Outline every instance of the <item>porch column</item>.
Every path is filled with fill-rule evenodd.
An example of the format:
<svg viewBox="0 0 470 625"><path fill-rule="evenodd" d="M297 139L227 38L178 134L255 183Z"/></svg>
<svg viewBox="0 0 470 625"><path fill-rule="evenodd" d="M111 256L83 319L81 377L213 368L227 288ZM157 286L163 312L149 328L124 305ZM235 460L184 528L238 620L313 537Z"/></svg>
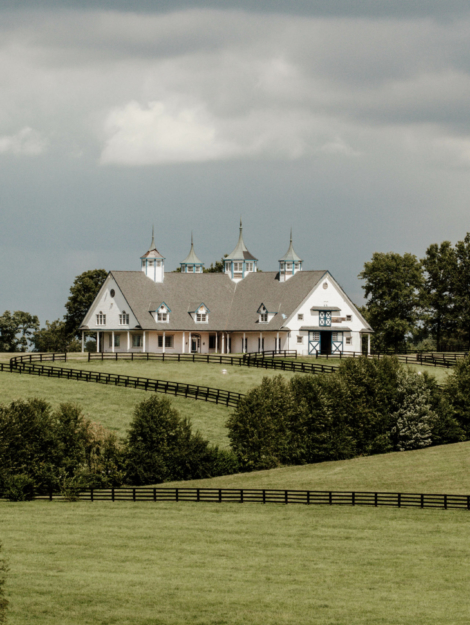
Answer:
<svg viewBox="0 0 470 625"><path fill-rule="evenodd" d="M262 344L262 332L260 332L259 341L259 350L257 351L263 351Z"/></svg>
<svg viewBox="0 0 470 625"><path fill-rule="evenodd" d="M222 344L221 353L223 354L225 353L224 348L225 350L225 334L226 333L222 332Z"/></svg>
<svg viewBox="0 0 470 625"><path fill-rule="evenodd" d="M143 350L144 354L146 350L146 334L144 330L143 332Z"/></svg>
<svg viewBox="0 0 470 625"><path fill-rule="evenodd" d="M193 333L189 332L188 350L188 353L191 353L192 349L191 342L191 334Z"/></svg>
<svg viewBox="0 0 470 625"><path fill-rule="evenodd" d="M218 351L218 332L216 332L215 345L215 352L217 355Z"/></svg>
<svg viewBox="0 0 470 625"><path fill-rule="evenodd" d="M81 352L84 353L84 331L82 331L81 348Z"/></svg>
<svg viewBox="0 0 470 625"><path fill-rule="evenodd" d="M96 344L96 352L99 352L100 333L101 332L97 331Z"/></svg>
<svg viewBox="0 0 470 625"><path fill-rule="evenodd" d="M277 332L277 345L276 350L279 351L280 351L281 347L280 349L279 334L279 332Z"/></svg>
<svg viewBox="0 0 470 625"><path fill-rule="evenodd" d="M185 351L185 332L183 332L182 337L182 352L184 355Z"/></svg>
<svg viewBox="0 0 470 625"><path fill-rule="evenodd" d="M111 334L112 335L111 338L112 348L111 350L114 354L115 349L114 340L114 331L112 331Z"/></svg>
<svg viewBox="0 0 470 625"><path fill-rule="evenodd" d="M246 342L246 338L245 340L246 335L244 331L243 336L243 338L242 353L246 353L246 346L245 348Z"/></svg>
<svg viewBox="0 0 470 625"><path fill-rule="evenodd" d="M165 353L165 331L163 331L162 348L162 352Z"/></svg>
<svg viewBox="0 0 470 625"><path fill-rule="evenodd" d="M128 329L127 334L127 352L131 351L130 350L130 332Z"/></svg>

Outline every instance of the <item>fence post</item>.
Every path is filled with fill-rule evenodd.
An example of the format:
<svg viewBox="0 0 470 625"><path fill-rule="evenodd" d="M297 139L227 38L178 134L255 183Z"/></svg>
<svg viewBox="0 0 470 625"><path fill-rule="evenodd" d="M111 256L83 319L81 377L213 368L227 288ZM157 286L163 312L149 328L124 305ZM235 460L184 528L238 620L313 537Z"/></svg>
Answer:
<svg viewBox="0 0 470 625"><path fill-rule="evenodd" d="M288 498L288 490L285 490L285 504L288 504L289 503Z"/></svg>
<svg viewBox="0 0 470 625"><path fill-rule="evenodd" d="M447 509L447 495L444 495L444 508Z"/></svg>
<svg viewBox="0 0 470 625"><path fill-rule="evenodd" d="M263 489L262 494L263 504L267 503L266 502L266 493L265 489Z"/></svg>
<svg viewBox="0 0 470 625"><path fill-rule="evenodd" d="M153 488L153 499L155 503L157 499L157 497L156 488Z"/></svg>
<svg viewBox="0 0 470 625"><path fill-rule="evenodd" d="M94 491L92 487L90 490L90 499L93 503L94 499Z"/></svg>
<svg viewBox="0 0 470 625"><path fill-rule="evenodd" d="M374 498L374 504L376 508L378 505L378 494L377 492L373 494L375 495Z"/></svg>
<svg viewBox="0 0 470 625"><path fill-rule="evenodd" d="M115 500L115 490L113 486L111 490L112 499L113 503Z"/></svg>
<svg viewBox="0 0 470 625"><path fill-rule="evenodd" d="M218 492L219 496L219 502L222 502L222 489L219 488L219 494Z"/></svg>
<svg viewBox="0 0 470 625"><path fill-rule="evenodd" d="M175 501L178 502L179 500L179 489L177 488L175 488Z"/></svg>
<svg viewBox="0 0 470 625"><path fill-rule="evenodd" d="M421 508L424 508L424 494L421 494Z"/></svg>
<svg viewBox="0 0 470 625"><path fill-rule="evenodd" d="M332 505L332 491L329 491L329 504Z"/></svg>
<svg viewBox="0 0 470 625"><path fill-rule="evenodd" d="M244 503L244 493L243 489L240 489L240 503Z"/></svg>
<svg viewBox="0 0 470 625"><path fill-rule="evenodd" d="M198 503L200 500L200 490L199 488L195 489L197 490L197 499L196 499Z"/></svg>
<svg viewBox="0 0 470 625"><path fill-rule="evenodd" d="M53 497L53 491L51 486L49 493L49 500L52 501Z"/></svg>
<svg viewBox="0 0 470 625"><path fill-rule="evenodd" d="M355 506L355 492L353 492L351 493L352 497L351 498L352 502L352 506Z"/></svg>
<svg viewBox="0 0 470 625"><path fill-rule="evenodd" d="M400 509L401 506L401 493L398 493L398 499L397 504Z"/></svg>
<svg viewBox="0 0 470 625"><path fill-rule="evenodd" d="M136 501L136 488L133 488L133 501Z"/></svg>

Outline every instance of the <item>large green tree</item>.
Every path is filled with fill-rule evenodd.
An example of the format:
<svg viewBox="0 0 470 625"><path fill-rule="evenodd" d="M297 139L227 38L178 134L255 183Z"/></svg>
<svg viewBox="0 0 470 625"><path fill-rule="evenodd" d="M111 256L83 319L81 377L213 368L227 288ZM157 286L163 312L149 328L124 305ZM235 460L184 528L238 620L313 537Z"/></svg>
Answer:
<svg viewBox="0 0 470 625"><path fill-rule="evenodd" d="M76 277L70 291L70 295L65 305L66 311L64 318L66 326L66 333L80 338L80 334L78 330L84 318L106 278L108 273L105 269L96 269L87 271Z"/></svg>
<svg viewBox="0 0 470 625"><path fill-rule="evenodd" d="M66 329L66 323L59 319L52 322L46 321L46 327L36 331L31 339L34 346L34 350L38 352L59 352L80 351L81 348L80 343L74 336L69 334Z"/></svg>
<svg viewBox="0 0 470 625"><path fill-rule="evenodd" d="M468 345L470 345L470 233L467 233L463 241L459 241L455 246L456 264L457 262L453 283L453 287L455 306L455 316L457 320L459 337Z"/></svg>
<svg viewBox="0 0 470 625"><path fill-rule="evenodd" d="M39 329L39 321L38 317L22 311L16 311L12 313L6 310L0 318L0 352L7 352L26 351L28 347L28 342L32 337L34 332Z"/></svg>
<svg viewBox="0 0 470 625"><path fill-rule="evenodd" d="M454 285L457 275L457 254L449 241L444 241L441 245L435 244L430 245L426 251L426 255L421 261L424 272L424 281L421 294L421 302L424 309L423 321L425 328L436 342L437 350L441 349L443 340L450 338L457 328L457 318L455 308Z"/></svg>
<svg viewBox="0 0 470 625"><path fill-rule="evenodd" d="M367 300L367 317L375 332L373 339L375 348L379 350L392 349L397 351L406 347L407 340L418 328L417 324L420 311L420 294L423 284L423 274L421 264L415 256L406 252L403 256L397 253L374 253L371 261L365 263L364 269L358 276L366 282L363 286Z"/></svg>

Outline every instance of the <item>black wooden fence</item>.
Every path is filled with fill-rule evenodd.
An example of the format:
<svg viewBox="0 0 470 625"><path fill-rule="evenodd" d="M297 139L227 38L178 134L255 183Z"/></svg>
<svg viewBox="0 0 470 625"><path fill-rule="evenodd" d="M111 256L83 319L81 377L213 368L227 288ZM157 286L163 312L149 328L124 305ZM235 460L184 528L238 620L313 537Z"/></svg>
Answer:
<svg viewBox="0 0 470 625"><path fill-rule="evenodd" d="M366 492L266 489L207 488L165 487L119 487L121 488L93 489L81 491L76 497L83 501L116 501L193 502L244 503L263 503L321 505L365 506L377 507L460 509L470 510L470 495L428 494L381 492ZM64 496L52 493L48 495L36 496L35 499L64 500Z"/></svg>
<svg viewBox="0 0 470 625"><path fill-rule="evenodd" d="M10 362L3 370L13 371L17 373L89 382L118 386L174 395L219 404L226 406L236 407L244 395L236 392L208 387L155 379L76 369L47 365L27 359L23 363L19 357Z"/></svg>
<svg viewBox="0 0 470 625"><path fill-rule="evenodd" d="M88 361L123 360L171 361L182 362L197 362L261 368L300 373L332 373L336 371L337 367L331 365L287 360L278 357L279 352L274 356L269 355L264 357L259 353L238 356L215 354L193 354L136 352L138 353L117 352L113 353L105 352L88 353ZM288 352L286 351L287 357L297 358L297 351Z"/></svg>

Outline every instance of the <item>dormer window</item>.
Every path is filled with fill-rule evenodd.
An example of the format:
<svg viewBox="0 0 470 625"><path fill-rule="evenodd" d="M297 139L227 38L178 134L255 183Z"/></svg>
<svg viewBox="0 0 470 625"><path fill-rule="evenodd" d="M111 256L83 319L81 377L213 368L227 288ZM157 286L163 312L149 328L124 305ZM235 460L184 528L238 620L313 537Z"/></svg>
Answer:
<svg viewBox="0 0 470 625"><path fill-rule="evenodd" d="M122 325L128 325L129 323L129 314L125 312L127 311L122 311L122 312L119 316L119 324Z"/></svg>
<svg viewBox="0 0 470 625"><path fill-rule="evenodd" d="M196 320L198 322L207 322L207 315L204 313L197 313Z"/></svg>
<svg viewBox="0 0 470 625"><path fill-rule="evenodd" d="M260 316L260 322L263 323L267 323L268 321L268 314L267 312L265 313L261 313Z"/></svg>
<svg viewBox="0 0 470 625"><path fill-rule="evenodd" d="M106 325L106 314L104 314L100 311L96 316L96 324L102 326L102 325Z"/></svg>
<svg viewBox="0 0 470 625"><path fill-rule="evenodd" d="M196 323L208 323L208 319L210 311L205 304L201 303L201 304L193 308L190 312L193 319Z"/></svg>
<svg viewBox="0 0 470 625"><path fill-rule="evenodd" d="M169 315L171 311L167 305L163 302L157 309L154 313L154 317L157 322L162 323L168 323L169 321Z"/></svg>

